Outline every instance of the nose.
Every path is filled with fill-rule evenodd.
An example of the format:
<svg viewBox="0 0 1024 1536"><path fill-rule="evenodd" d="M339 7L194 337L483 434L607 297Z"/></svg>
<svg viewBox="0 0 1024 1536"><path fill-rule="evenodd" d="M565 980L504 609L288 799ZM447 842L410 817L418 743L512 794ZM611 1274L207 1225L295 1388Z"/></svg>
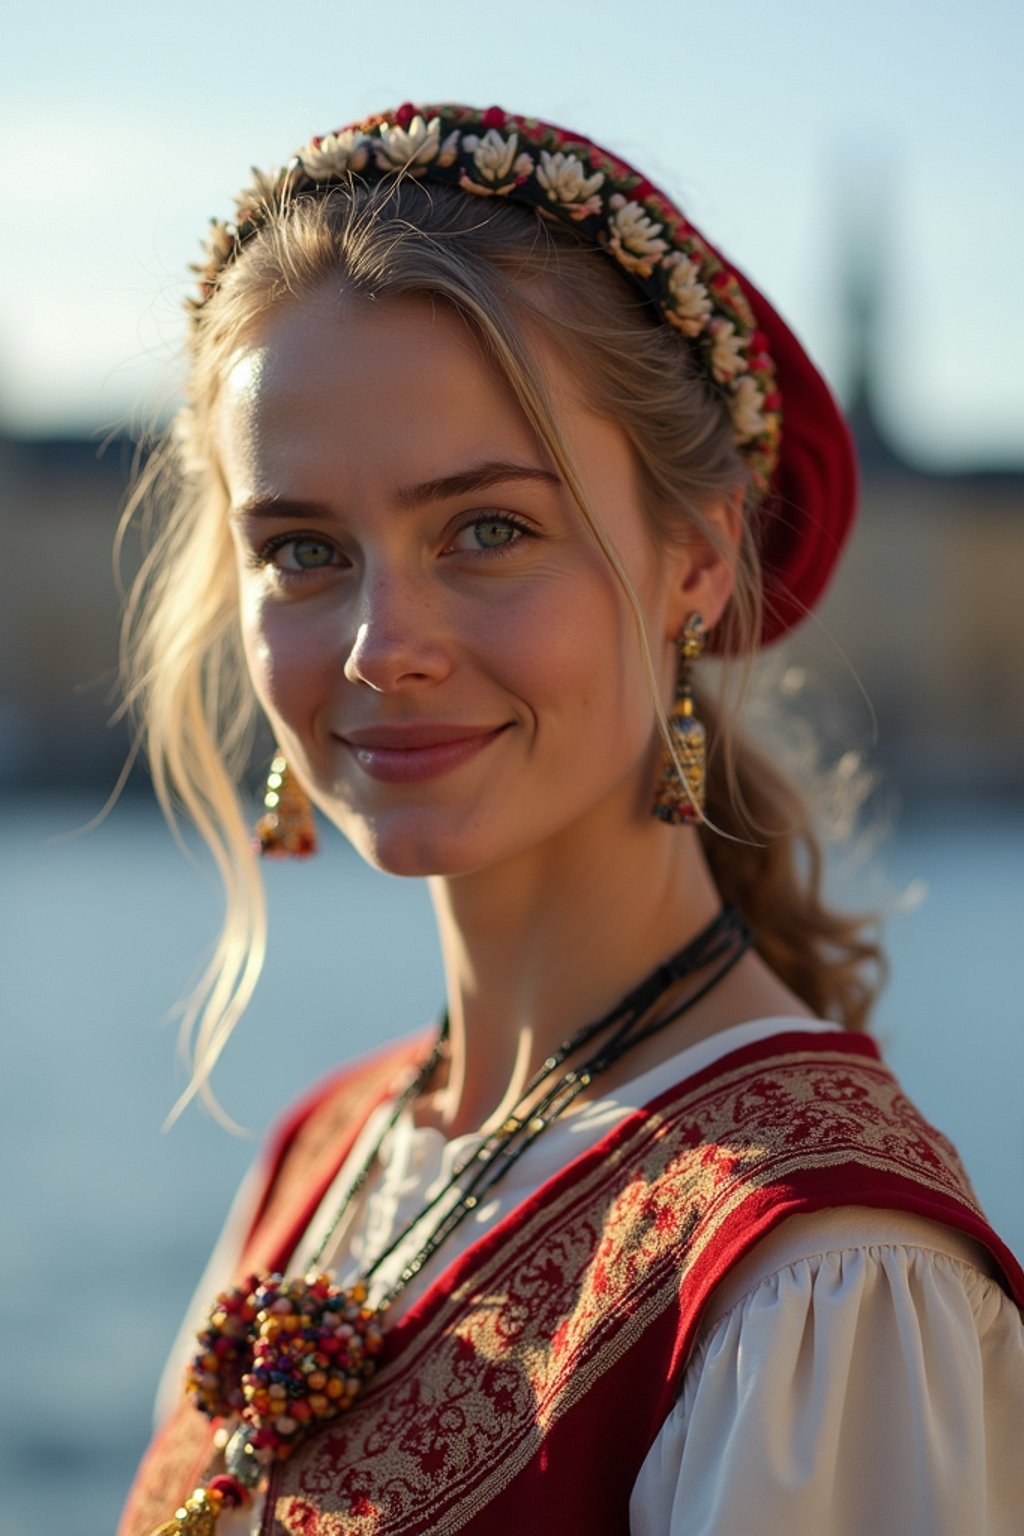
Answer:
<svg viewBox="0 0 1024 1536"><path fill-rule="evenodd" d="M361 586L354 636L343 668L347 681L383 693L441 680L450 670L450 648L444 637L442 616L421 585L387 572L367 573Z"/></svg>

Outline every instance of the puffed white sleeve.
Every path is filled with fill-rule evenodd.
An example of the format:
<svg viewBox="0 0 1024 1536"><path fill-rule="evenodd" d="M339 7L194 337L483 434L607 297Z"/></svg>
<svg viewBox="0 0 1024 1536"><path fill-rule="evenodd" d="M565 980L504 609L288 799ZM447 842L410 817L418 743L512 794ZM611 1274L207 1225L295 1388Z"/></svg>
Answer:
<svg viewBox="0 0 1024 1536"><path fill-rule="evenodd" d="M640 1470L630 1503L630 1536L1023 1536L1024 1527L1024 1325L1017 1307L999 1285L980 1246L926 1218L854 1208L791 1219L757 1247L713 1297L679 1397Z"/></svg>

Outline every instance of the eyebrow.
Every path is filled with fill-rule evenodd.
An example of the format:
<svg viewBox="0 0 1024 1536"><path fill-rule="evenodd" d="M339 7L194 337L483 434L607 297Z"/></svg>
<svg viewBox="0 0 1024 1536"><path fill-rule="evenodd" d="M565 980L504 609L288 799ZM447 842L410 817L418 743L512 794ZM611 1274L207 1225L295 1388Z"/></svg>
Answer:
<svg viewBox="0 0 1024 1536"><path fill-rule="evenodd" d="M396 504L404 510L414 510L421 506L476 492L500 483L533 481L557 488L562 483L558 474L544 468L500 460L489 460L460 471L401 489L395 495ZM259 495L232 509L232 520L274 519L333 520L333 513L325 504Z"/></svg>
<svg viewBox="0 0 1024 1536"><path fill-rule="evenodd" d="M448 476L444 476L398 492L396 500L403 509L412 510L422 505L478 491L499 483L519 481L537 481L550 486L561 486L560 477L552 471L540 467L499 460L489 460Z"/></svg>

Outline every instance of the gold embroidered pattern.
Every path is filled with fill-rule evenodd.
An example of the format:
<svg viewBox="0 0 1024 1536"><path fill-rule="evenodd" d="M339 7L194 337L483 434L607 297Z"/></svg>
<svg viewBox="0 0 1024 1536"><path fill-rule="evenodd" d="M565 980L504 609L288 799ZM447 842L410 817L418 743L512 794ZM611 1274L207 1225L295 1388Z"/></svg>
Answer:
<svg viewBox="0 0 1024 1536"><path fill-rule="evenodd" d="M953 1146L923 1120L887 1069L875 1060L826 1048L755 1060L680 1094L643 1118L636 1117L545 1190L545 1199L481 1261L455 1265L462 1282L372 1382L351 1413L316 1436L280 1473L272 1493L274 1536L450 1536L482 1512L534 1458L547 1432L670 1306L678 1308L681 1329L694 1326L709 1284L716 1243L742 1210L743 1224L789 1200L791 1183L815 1171L854 1169L858 1191L874 1187L898 1208L903 1190L939 1196L976 1216L980 1212Z"/></svg>

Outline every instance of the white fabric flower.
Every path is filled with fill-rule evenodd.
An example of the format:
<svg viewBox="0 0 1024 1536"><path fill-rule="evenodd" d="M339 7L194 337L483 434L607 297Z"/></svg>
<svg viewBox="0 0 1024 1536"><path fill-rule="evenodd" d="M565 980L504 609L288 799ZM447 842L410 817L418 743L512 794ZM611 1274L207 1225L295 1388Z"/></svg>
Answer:
<svg viewBox="0 0 1024 1536"><path fill-rule="evenodd" d="M547 194L549 200L563 206L576 218L599 212L601 204L596 194L606 179L603 172L596 172L588 177L581 161L573 154L560 151L553 154L542 150L536 172L537 180Z"/></svg>
<svg viewBox="0 0 1024 1536"><path fill-rule="evenodd" d="M341 133L326 135L317 142L313 140L298 156L304 170L316 182L348 171L357 172L366 167L369 157L369 145L365 135L356 130L350 129Z"/></svg>
<svg viewBox="0 0 1024 1536"><path fill-rule="evenodd" d="M488 129L482 138L475 135L467 135L462 139L463 148L471 152L477 169L486 181L493 184L502 183L517 177L530 174L534 164L527 153L518 154L518 134L514 132L506 139L495 129Z"/></svg>
<svg viewBox="0 0 1024 1536"><path fill-rule="evenodd" d="M672 324L686 335L693 337L700 334L712 312L712 304L707 288L699 280L699 265L678 251L665 258L663 265L668 270L668 288L671 306L666 312L666 316Z"/></svg>
<svg viewBox="0 0 1024 1536"><path fill-rule="evenodd" d="M459 131L454 129L441 144L436 157L436 165L447 168L457 160L459 149Z"/></svg>
<svg viewBox="0 0 1024 1536"><path fill-rule="evenodd" d="M717 319L711 323L709 328L712 339L711 366L714 379L720 383L725 383L746 369L745 346L744 339L737 334L733 323L723 319Z"/></svg>
<svg viewBox="0 0 1024 1536"><path fill-rule="evenodd" d="M760 435L768 425L763 409L763 396L756 380L752 375L747 374L737 379L729 396L728 409L739 442L746 442Z"/></svg>
<svg viewBox="0 0 1024 1536"><path fill-rule="evenodd" d="M669 249L668 243L659 237L663 226L645 214L640 204L626 200L620 193L609 200L613 211L609 223L608 245L621 265L628 270L644 277L651 276L659 260Z"/></svg>
<svg viewBox="0 0 1024 1536"><path fill-rule="evenodd" d="M441 119L435 116L428 124L421 115L417 113L406 128L395 125L382 126L376 149L377 165L383 171L425 167L435 161L442 165L450 165L455 158L458 135L456 130L441 144Z"/></svg>

